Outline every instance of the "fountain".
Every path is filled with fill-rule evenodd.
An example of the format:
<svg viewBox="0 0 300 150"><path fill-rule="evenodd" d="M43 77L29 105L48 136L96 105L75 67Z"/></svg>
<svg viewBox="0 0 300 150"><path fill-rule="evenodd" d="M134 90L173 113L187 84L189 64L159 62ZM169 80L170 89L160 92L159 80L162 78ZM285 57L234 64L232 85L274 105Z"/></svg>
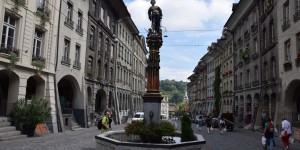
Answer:
<svg viewBox="0 0 300 150"><path fill-rule="evenodd" d="M144 121L147 125L151 123L156 123L157 125L160 121L161 103L162 97L159 91L159 74L160 64L159 66L160 59L159 50L163 43L161 25L160 25L162 17L162 11L159 7L155 5L155 0L151 0L152 6L149 8L148 13L149 18L152 23L147 35L146 41L149 48L149 54L147 70L147 92L143 97L144 117ZM144 150L157 149L162 150L177 149L192 150L197 149L201 149L206 142L201 135L195 133L196 140L187 142L181 142L179 137L163 136L161 140L165 143L142 143L140 137L137 135L126 135L124 129L119 131L111 131L95 136L97 144L96 149L101 150L138 150L142 149Z"/></svg>

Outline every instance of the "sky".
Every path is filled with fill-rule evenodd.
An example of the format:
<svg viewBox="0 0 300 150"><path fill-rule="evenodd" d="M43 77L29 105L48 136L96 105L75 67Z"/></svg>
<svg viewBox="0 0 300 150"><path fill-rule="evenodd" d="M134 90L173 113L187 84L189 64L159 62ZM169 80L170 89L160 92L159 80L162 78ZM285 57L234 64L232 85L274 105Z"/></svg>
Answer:
<svg viewBox="0 0 300 150"><path fill-rule="evenodd" d="M194 69L203 55L207 52L207 47L221 37L223 28L232 11L232 3L236 3L240 0L156 0L156 5L162 9L163 16L161 22L163 34L169 36L163 38L163 45L160 49L160 80L164 80L166 79L180 81L188 81L188 77L193 74ZM124 0L125 3L130 13L132 18L139 30L140 34L146 37L147 31L145 30L151 28L151 22L148 18L148 9L151 7L150 0Z"/></svg>

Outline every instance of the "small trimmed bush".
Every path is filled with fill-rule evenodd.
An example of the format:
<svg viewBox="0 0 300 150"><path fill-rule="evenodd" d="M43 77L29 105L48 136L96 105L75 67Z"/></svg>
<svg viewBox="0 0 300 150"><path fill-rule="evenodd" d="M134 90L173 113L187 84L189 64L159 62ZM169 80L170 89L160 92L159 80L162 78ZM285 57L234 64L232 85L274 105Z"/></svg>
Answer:
<svg viewBox="0 0 300 150"><path fill-rule="evenodd" d="M184 114L181 122L181 142L194 141L196 139L192 129L191 126L191 121L188 115Z"/></svg>

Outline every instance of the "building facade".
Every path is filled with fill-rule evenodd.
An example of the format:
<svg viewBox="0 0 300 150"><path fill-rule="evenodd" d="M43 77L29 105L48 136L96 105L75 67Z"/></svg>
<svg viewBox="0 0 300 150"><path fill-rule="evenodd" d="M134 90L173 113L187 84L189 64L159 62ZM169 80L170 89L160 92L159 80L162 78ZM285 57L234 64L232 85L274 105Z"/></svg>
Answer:
<svg viewBox="0 0 300 150"><path fill-rule="evenodd" d="M294 0L284 0L282 1L277 1L277 20L278 48L278 61L279 73L278 75L281 81L279 85L281 90L276 107L277 108L275 120L276 122L280 122L282 116L286 116L289 121L291 122L293 127L295 127L299 127L300 115L300 96L299 92L300 86L300 79L299 81L300 70L299 65L300 67L300 1ZM296 129L294 128L294 132Z"/></svg>
<svg viewBox="0 0 300 150"><path fill-rule="evenodd" d="M60 1L56 0L45 0L35 1L25 0L21 3L11 0L1 2L0 7L0 20L2 20L0 24L0 29L3 33L1 37L0 62L0 116L9 116L14 104L18 99L22 98L31 99L33 95L38 98L45 98L50 104L51 108L51 121L47 122L48 128L54 132L58 132L56 109L55 72L56 47L51 43L57 39L57 36L56 26L58 23L59 12L55 10L60 7Z"/></svg>
<svg viewBox="0 0 300 150"><path fill-rule="evenodd" d="M57 111L60 113L63 123L65 129L71 129L78 124L83 127L87 127L88 123L86 122L88 117L86 113L88 108L88 110L92 109L88 107L85 95L84 84L84 77L85 67L84 63L86 58L85 54L86 50L87 29L88 19L89 1L79 1L70 0L66 1L61 1L60 8L60 13L59 22L57 27L58 33L57 40L52 42L57 52L57 56L55 69L56 73L56 83L58 90L58 96L60 104L60 111ZM90 118L88 121L90 122Z"/></svg>
<svg viewBox="0 0 300 150"><path fill-rule="evenodd" d="M121 118L122 122L126 122L127 118L135 112L143 109L142 103L143 103L142 97L145 93L145 85L146 87L145 75L146 59L147 51L145 43L145 38L139 35L139 32L137 28L131 18L123 18L119 20L118 27L118 37L117 35L119 41L117 49L116 78L116 88L117 100L119 104L118 111L119 109L119 117Z"/></svg>

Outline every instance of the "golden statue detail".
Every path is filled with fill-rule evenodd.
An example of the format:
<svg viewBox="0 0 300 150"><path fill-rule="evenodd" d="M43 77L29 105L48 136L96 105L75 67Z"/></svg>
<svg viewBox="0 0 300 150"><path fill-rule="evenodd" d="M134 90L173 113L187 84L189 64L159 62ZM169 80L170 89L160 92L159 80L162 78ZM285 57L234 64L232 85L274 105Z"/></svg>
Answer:
<svg viewBox="0 0 300 150"><path fill-rule="evenodd" d="M148 16L150 20L151 21L152 21L151 27L153 31L157 32L155 33L161 32L160 27L162 25L160 25L162 17L162 11L160 7L156 6L155 5L156 1L155 0L151 0L151 2L149 2L153 5L148 9Z"/></svg>

